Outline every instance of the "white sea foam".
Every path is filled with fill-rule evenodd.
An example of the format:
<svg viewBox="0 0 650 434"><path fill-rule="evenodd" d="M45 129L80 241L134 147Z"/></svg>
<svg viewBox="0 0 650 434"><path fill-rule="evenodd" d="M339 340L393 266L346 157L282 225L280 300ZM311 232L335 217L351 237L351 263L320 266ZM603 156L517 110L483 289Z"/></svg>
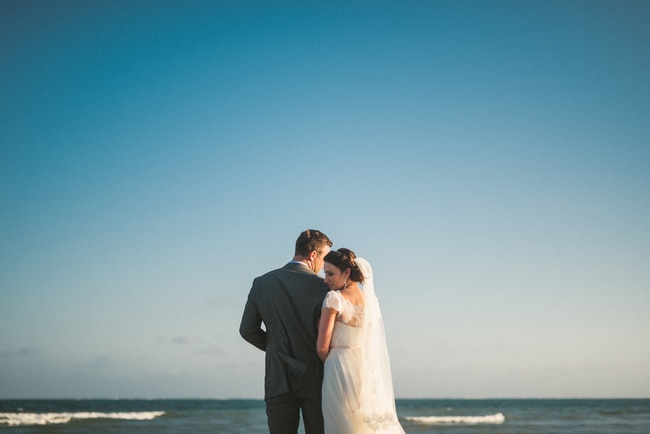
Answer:
<svg viewBox="0 0 650 434"><path fill-rule="evenodd" d="M94 412L56 413L0 413L0 425L16 426L35 425L64 424L69 422L74 419L113 419L136 420L151 420L165 413L161 411L154 411L152 412L114 412L110 413Z"/></svg>
<svg viewBox="0 0 650 434"><path fill-rule="evenodd" d="M493 415L479 416L435 416L413 417L407 417L404 419L418 423L434 425L441 424L466 424L470 425L481 424L503 424L505 421L505 417L501 412Z"/></svg>

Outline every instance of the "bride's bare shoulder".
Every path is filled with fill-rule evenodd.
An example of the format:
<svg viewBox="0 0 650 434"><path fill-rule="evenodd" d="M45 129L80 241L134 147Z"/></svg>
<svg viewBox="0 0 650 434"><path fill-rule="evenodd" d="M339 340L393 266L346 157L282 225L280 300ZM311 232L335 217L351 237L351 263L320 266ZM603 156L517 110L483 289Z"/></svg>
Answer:
<svg viewBox="0 0 650 434"><path fill-rule="evenodd" d="M341 295L349 302L354 305L365 305L365 300L363 292L356 286L354 287L347 288L341 291Z"/></svg>

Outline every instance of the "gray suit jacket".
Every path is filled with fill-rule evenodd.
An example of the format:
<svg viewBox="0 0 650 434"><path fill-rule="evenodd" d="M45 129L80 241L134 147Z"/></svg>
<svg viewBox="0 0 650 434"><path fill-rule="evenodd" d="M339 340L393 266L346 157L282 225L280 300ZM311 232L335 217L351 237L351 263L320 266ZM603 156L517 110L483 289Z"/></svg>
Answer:
<svg viewBox="0 0 650 434"><path fill-rule="evenodd" d="M323 299L329 289L322 279L303 264L291 262L281 268L274 270L254 279L244 310L239 330L242 337L248 342L266 352L265 383L265 399L289 393L295 396L320 400L323 371L322 363L316 354L316 344L319 318ZM263 321L266 330L260 328Z"/></svg>

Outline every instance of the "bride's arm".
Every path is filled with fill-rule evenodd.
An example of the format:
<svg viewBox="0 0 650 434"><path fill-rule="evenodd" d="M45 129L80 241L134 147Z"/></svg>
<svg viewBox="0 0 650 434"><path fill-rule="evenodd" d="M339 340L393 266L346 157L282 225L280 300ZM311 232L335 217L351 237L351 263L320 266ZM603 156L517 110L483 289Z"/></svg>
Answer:
<svg viewBox="0 0 650 434"><path fill-rule="evenodd" d="M322 311L319 326L317 344L317 352L320 359L324 362L328 355L335 321L338 312L332 308L323 308Z"/></svg>

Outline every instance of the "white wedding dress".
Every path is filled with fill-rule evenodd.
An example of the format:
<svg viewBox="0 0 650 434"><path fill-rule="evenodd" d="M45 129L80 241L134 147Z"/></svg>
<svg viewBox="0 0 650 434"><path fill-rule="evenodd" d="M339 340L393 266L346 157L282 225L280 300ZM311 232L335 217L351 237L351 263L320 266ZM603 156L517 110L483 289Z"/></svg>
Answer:
<svg viewBox="0 0 650 434"><path fill-rule="evenodd" d="M399 423L396 415L392 382L381 315L372 282L372 271L369 264L361 258L355 259L365 277L364 288L365 305L354 305L342 296L339 291L329 291L323 302L323 307L332 308L338 312L335 323L329 353L324 364L324 377L322 389L322 405L326 434L403 434L404 431Z"/></svg>

